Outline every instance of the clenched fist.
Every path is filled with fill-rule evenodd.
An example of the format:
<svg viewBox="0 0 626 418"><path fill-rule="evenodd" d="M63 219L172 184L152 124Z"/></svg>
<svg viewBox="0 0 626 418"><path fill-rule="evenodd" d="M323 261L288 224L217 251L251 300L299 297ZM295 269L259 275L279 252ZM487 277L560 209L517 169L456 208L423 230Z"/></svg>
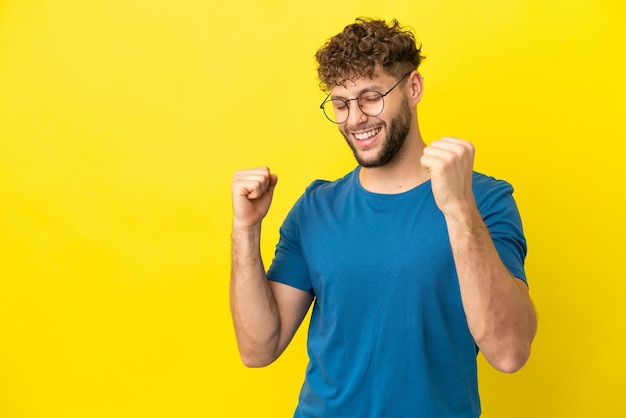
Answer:
<svg viewBox="0 0 626 418"><path fill-rule="evenodd" d="M246 228L258 226L266 215L269 209L273 196L273 192L279 178L270 172L269 168L265 167L258 167L252 169L240 170L235 173L233 178L232 185L233 210L234 214L233 223L233 227L239 227Z"/></svg>
<svg viewBox="0 0 626 418"><path fill-rule="evenodd" d="M475 205L472 188L472 181L474 154L474 147L470 142L450 137L444 137L433 142L425 148L421 160L422 165L430 175L433 194L438 207L445 215L468 209L471 205Z"/></svg>

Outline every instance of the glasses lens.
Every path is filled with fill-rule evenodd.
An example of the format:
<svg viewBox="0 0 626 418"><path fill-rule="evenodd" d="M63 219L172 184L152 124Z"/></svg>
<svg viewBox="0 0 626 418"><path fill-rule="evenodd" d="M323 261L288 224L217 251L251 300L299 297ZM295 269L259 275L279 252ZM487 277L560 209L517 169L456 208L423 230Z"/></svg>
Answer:
<svg viewBox="0 0 626 418"><path fill-rule="evenodd" d="M328 119L332 122L337 123L342 123L346 121L348 117L349 108L345 102L341 100L335 99L328 99L323 105L323 109L324 113Z"/></svg>
<svg viewBox="0 0 626 418"><path fill-rule="evenodd" d="M377 92L365 92L359 96L358 102L362 112L369 116L376 116L383 112L384 105L383 96Z"/></svg>

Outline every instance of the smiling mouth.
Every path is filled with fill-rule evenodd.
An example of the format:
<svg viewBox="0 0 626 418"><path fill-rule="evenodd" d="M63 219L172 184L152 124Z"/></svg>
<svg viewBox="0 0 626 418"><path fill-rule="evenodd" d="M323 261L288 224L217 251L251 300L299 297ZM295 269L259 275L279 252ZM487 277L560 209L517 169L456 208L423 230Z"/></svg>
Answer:
<svg viewBox="0 0 626 418"><path fill-rule="evenodd" d="M366 131L357 133L353 133L356 139L361 141L366 140L376 135L381 131L380 127Z"/></svg>

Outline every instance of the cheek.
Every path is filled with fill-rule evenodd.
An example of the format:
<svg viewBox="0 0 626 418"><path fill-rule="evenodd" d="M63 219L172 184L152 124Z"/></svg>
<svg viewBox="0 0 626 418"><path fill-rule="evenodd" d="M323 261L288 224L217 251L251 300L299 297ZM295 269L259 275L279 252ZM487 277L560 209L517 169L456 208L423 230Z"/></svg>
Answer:
<svg viewBox="0 0 626 418"><path fill-rule="evenodd" d="M347 130L347 128L345 124L338 126L339 131L346 140L350 140L350 135Z"/></svg>

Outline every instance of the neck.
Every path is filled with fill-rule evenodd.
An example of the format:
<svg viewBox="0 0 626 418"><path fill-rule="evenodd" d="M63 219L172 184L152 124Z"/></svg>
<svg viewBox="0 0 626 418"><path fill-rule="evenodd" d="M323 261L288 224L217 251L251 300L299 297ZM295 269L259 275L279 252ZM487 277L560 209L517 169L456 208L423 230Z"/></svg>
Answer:
<svg viewBox="0 0 626 418"><path fill-rule="evenodd" d="M425 144L418 129L413 129L409 134L405 141L403 147L393 160L381 167L369 168L362 167L359 174L359 179L362 187L371 192L383 194L392 194L401 193L411 189L423 183L429 179L428 173L421 165L420 160L426 145Z"/></svg>

